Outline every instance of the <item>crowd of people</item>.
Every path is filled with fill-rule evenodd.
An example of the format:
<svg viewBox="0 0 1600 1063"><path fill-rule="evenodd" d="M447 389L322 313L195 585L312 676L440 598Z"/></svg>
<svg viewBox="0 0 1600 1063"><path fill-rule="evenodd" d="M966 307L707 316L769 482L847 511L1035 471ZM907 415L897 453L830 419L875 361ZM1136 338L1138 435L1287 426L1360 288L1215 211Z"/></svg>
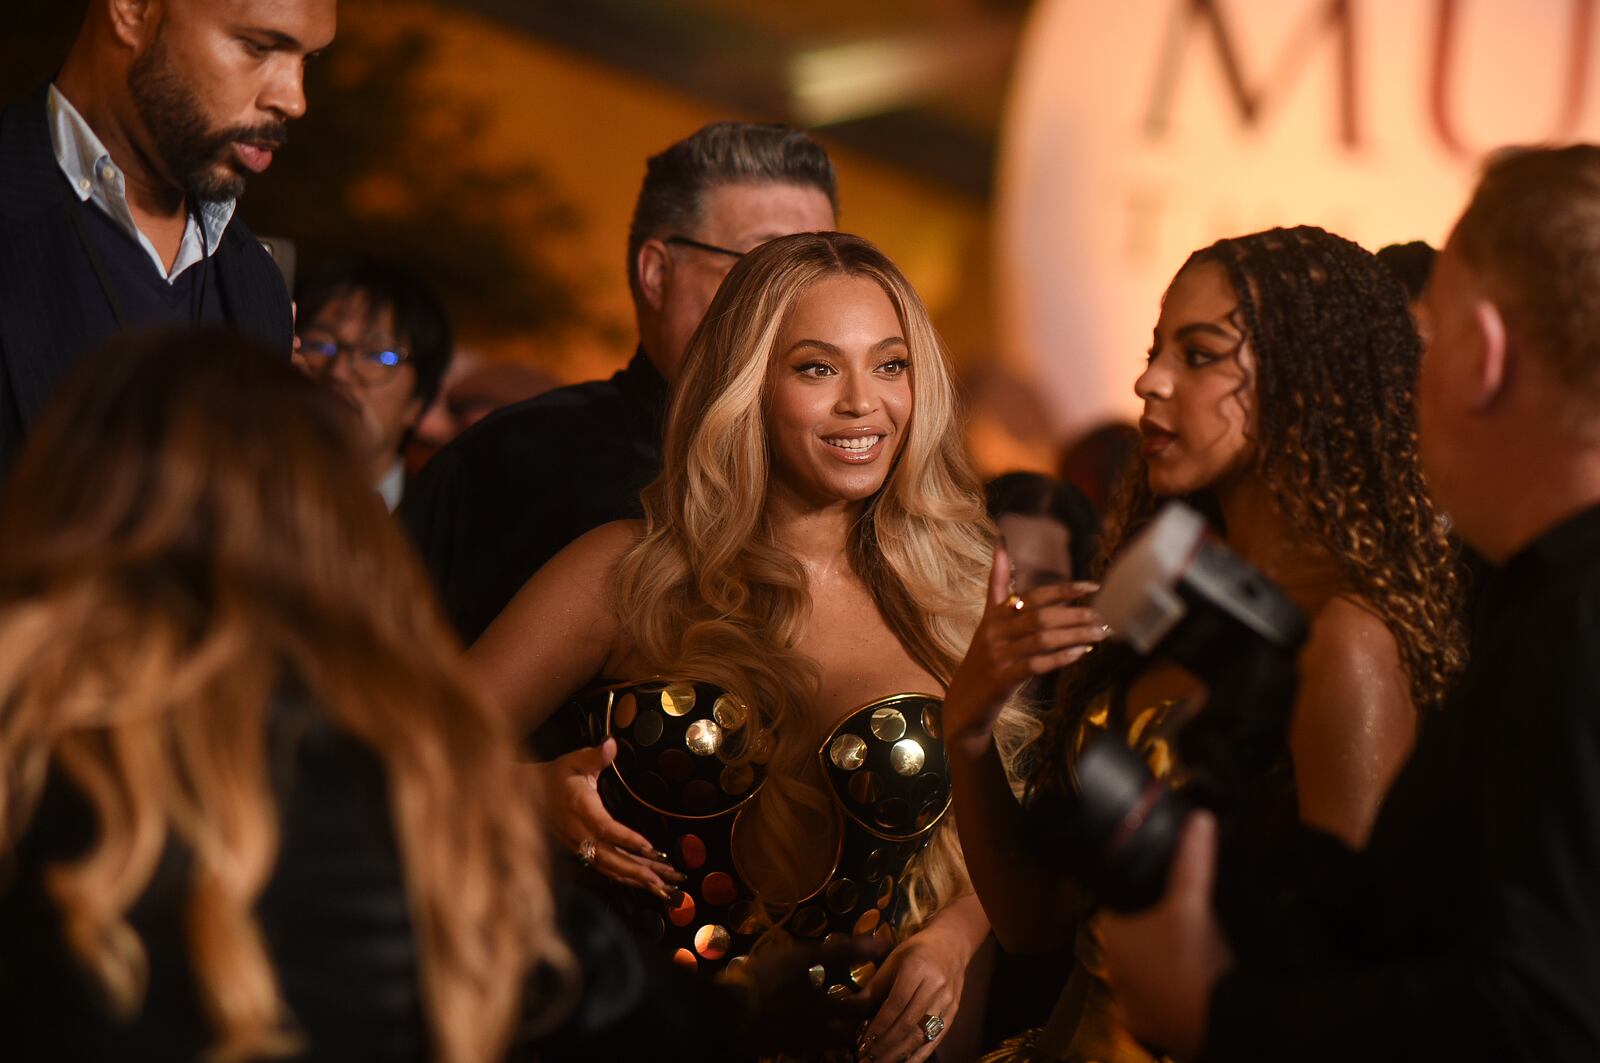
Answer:
<svg viewBox="0 0 1600 1063"><path fill-rule="evenodd" d="M1301 224L1220 239L1177 265L1155 317L1135 437L1108 426L1067 453L1059 478L1020 472L982 483L966 451L957 379L917 291L880 248L836 228L838 182L826 150L802 131L730 120L701 128L647 160L625 252L639 345L618 374L508 404L447 443L413 475L405 450L448 380L454 335L445 305L414 269L357 250L307 271L294 290L234 210L305 109L302 65L334 37L335 0L95 0L54 81L0 113L0 1054L17 1060L986 1060L992 1063L1600 1059L1600 675L1589 647L1600 603L1600 146L1509 149L1492 157L1446 245L1368 249ZM1174 499L1201 513L1210 537L1277 587L1305 627L1272 745L1250 764L1248 809L1189 812L1155 900L1130 906L1097 890L1084 841L1069 830L1088 748L1107 738L1137 756L1152 780L1112 829L1120 842L1142 830L1162 788L1186 792L1185 724L1229 711L1192 669L1148 661L1095 607L1098 582Z"/></svg>

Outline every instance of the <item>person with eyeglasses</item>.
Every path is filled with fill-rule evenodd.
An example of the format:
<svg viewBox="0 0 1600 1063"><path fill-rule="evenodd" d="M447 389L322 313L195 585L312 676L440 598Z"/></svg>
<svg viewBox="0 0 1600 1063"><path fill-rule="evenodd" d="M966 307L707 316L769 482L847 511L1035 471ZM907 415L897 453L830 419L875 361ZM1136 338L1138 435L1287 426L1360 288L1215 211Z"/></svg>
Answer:
<svg viewBox="0 0 1600 1063"><path fill-rule="evenodd" d="M400 265L367 256L355 255L333 259L311 274L299 288L298 362L308 374L337 388L359 414L367 441L372 483L392 512L398 506L407 483L401 449L437 393L452 356L452 332L448 315L440 299L426 281Z"/></svg>
<svg viewBox="0 0 1600 1063"><path fill-rule="evenodd" d="M409 487L400 515L417 542L458 632L468 644L482 633L535 571L568 544L603 523L640 517L639 493L659 473L666 398L691 337L726 274L743 254L780 235L835 228L836 176L828 154L809 135L782 126L719 121L672 145L648 160L631 222L627 249L628 279L637 319L638 345L632 360L611 378L558 389L495 412L434 454ZM576 734L537 743L554 754L575 748L582 739Z"/></svg>

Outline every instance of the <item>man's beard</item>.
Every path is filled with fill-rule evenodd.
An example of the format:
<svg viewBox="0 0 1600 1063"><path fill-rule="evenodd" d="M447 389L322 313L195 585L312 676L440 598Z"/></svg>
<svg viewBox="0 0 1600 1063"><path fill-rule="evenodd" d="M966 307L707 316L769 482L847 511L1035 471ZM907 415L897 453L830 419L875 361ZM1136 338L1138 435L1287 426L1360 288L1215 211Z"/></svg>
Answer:
<svg viewBox="0 0 1600 1063"><path fill-rule="evenodd" d="M211 130L200 98L171 61L161 32L129 70L128 83L131 99L152 140L161 161L190 197L207 203L237 199L243 192L246 178L235 169L228 157L236 141L278 148L287 141L286 123L281 121L252 126L235 126L219 131Z"/></svg>

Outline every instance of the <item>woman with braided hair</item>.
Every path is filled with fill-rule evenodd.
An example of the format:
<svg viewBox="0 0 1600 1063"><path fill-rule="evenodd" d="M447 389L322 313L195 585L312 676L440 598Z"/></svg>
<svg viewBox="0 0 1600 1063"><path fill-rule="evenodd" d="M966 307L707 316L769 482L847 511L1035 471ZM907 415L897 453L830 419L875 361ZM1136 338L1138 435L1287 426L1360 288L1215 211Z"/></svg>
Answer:
<svg viewBox="0 0 1600 1063"><path fill-rule="evenodd" d="M1456 561L1418 470L1411 398L1421 349L1401 288L1365 249L1320 229L1300 226L1223 240L1190 256L1165 294L1147 365L1134 387L1144 403L1141 456L1108 523L1101 568L1150 520L1163 500L1181 498L1207 513L1229 546L1280 586L1307 617L1309 635L1298 659L1301 681L1288 725L1278 806L1261 810L1262 824L1303 824L1356 849L1363 845L1387 788L1407 757L1420 721L1439 705L1465 662ZM1075 660L1024 769L1031 795L1070 790L1072 758L1097 731L1119 731L1161 771L1167 750L1153 741L1166 708L1196 691L1197 680L1175 668L1155 666L1130 681L1118 680L1115 651L1093 655L1070 634L1080 617L1053 604L1009 601L998 574L974 646L948 690L944 721L969 872L1002 943L1036 951L1078 936L1079 967L1049 1025L994 1054L1011 1060L1149 1060L1151 1054L1116 1027L1095 971L1095 941L1080 929L1086 901L1078 885L1030 846L1022 809L1012 797L997 748L1006 744L1001 707L1021 677Z"/></svg>

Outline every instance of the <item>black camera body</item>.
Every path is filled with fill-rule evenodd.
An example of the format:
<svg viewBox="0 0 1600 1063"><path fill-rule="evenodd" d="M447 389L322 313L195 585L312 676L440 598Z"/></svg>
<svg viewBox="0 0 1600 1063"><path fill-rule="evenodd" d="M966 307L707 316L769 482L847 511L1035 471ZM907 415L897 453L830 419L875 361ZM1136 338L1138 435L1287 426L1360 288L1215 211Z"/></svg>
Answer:
<svg viewBox="0 0 1600 1063"><path fill-rule="evenodd" d="M1304 616L1283 592L1211 534L1202 515L1179 503L1171 503L1142 531L1107 574L1094 604L1133 657L1118 689L1125 692L1131 678L1160 660L1178 664L1203 682L1204 694L1176 706L1166 723L1181 782L1156 777L1117 727L1083 747L1075 763L1075 784L1062 807L1052 809L1067 863L1104 907L1127 912L1145 908L1160 898L1185 817L1194 806L1216 812L1222 829L1223 869L1250 867L1256 860L1228 860L1227 852L1259 842L1261 811L1282 802L1287 727L1298 680L1296 658L1307 632ZM1123 720L1126 706L1115 706Z"/></svg>

